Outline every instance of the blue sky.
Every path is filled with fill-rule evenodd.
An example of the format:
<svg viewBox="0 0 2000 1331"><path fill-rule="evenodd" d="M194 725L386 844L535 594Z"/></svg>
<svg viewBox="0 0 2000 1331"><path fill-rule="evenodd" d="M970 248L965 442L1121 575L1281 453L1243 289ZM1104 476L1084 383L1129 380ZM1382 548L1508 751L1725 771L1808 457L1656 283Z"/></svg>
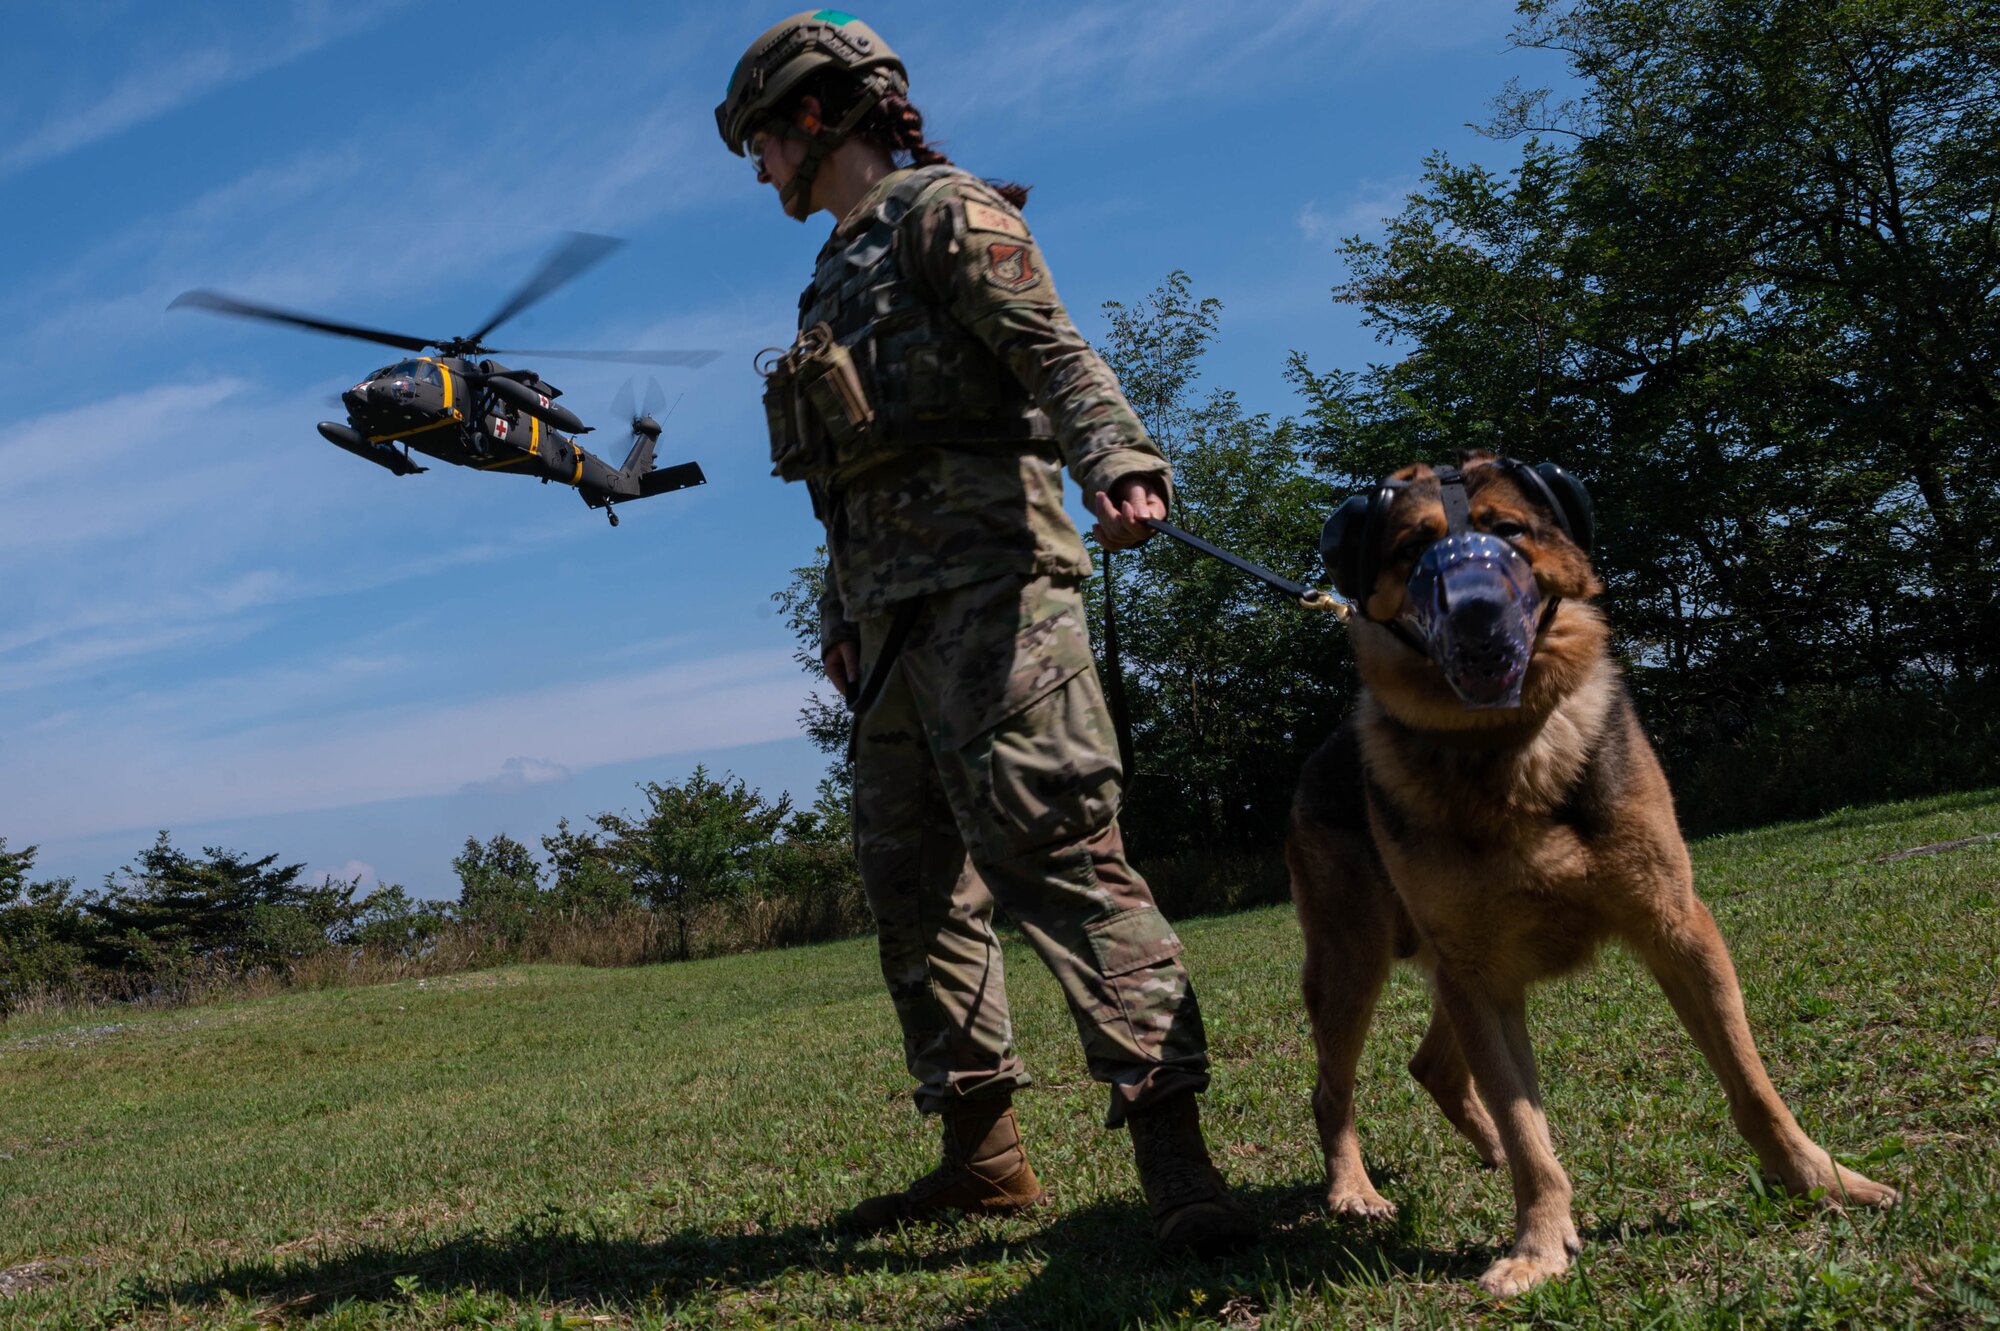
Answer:
<svg viewBox="0 0 2000 1331"><path fill-rule="evenodd" d="M681 778L696 762L808 798L824 762L795 731L805 680L768 597L817 544L804 494L769 477L752 354L783 341L827 221L798 226L715 139L711 109L745 43L788 10L730 3L450 6L418 0L216 4L77 0L11 8L0 63L0 355L11 391L0 473L0 837L42 847L40 868L95 884L167 827L181 845L224 845L450 896L450 859L464 839L504 830L531 842L557 820L632 805L637 780ZM1487 0L939 5L893 0L859 10L904 56L933 133L969 169L1034 184L1029 217L1085 335L1099 334L1103 300L1140 298L1177 266L1225 304L1223 341L1206 374L1257 409L1286 410L1285 352L1355 369L1386 354L1327 293L1343 274L1334 243L1393 211L1431 149L1498 163L1514 153L1468 131L1509 76L1547 82L1559 72L1505 46L1511 7ZM567 228L624 235L630 245L505 330L516 346L713 346L725 354L705 369L660 372L674 411L659 461L700 460L709 486L632 505L615 532L567 490L449 468L398 479L320 440L328 397L395 355L384 348L165 308L177 292L199 286L431 337L474 328ZM585 420L602 420L627 370L553 362L543 368Z"/></svg>

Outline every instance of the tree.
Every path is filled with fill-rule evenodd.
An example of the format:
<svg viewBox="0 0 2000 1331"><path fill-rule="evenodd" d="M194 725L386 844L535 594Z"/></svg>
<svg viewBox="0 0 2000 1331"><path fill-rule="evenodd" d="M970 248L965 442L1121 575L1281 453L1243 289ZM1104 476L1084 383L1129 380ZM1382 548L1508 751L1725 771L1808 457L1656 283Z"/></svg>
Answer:
<svg viewBox="0 0 2000 1331"><path fill-rule="evenodd" d="M73 893L74 878L30 881L38 849L35 845L9 852L5 838L0 838L0 1015L6 1014L22 997L37 990L72 988L87 985L95 975L89 963L90 947L99 926L84 908L84 900Z"/></svg>
<svg viewBox="0 0 2000 1331"><path fill-rule="evenodd" d="M279 865L276 853L252 860L238 851L209 847L198 858L175 848L164 830L136 862L107 877L105 893L83 905L99 926L90 943L91 960L107 969L151 977L156 983L179 984L191 979L202 962L236 974L281 966L324 950L353 917L355 884L329 880L317 886L300 882L303 864Z"/></svg>
<svg viewBox="0 0 2000 1331"><path fill-rule="evenodd" d="M1156 538L1129 555L1100 556L1102 568L1120 567L1113 591L1125 662L1104 661L1104 635L1096 641L1107 682L1126 696L1134 744L1124 821L1135 845L1146 855L1192 849L1214 854L1267 849L1281 841L1293 781L1304 758L1336 724L1352 696L1353 682L1339 628L1330 616L1308 613L1236 571L1167 539ZM1195 399L1202 357L1220 329L1221 302L1193 297L1189 275L1178 271L1136 307L1109 302L1109 333L1100 349L1153 438L1175 467L1175 521L1216 543L1298 579L1318 577L1317 530L1337 495L1304 446L1309 440L1294 421L1245 412L1233 394L1219 390ZM1101 626L1105 583L1099 578L1088 591Z"/></svg>
<svg viewBox="0 0 2000 1331"><path fill-rule="evenodd" d="M669 915L675 923L678 959L690 957L690 913L702 905L743 898L756 886L761 857L791 813L790 798L784 794L773 804L729 774L715 780L699 765L684 783L645 782L638 786L647 804L640 814L604 813L593 819L606 838L607 859L650 907Z"/></svg>
<svg viewBox="0 0 2000 1331"><path fill-rule="evenodd" d="M381 884L357 905L352 918L335 940L342 945L413 960L425 954L449 922L449 912L437 902L414 900L400 884Z"/></svg>
<svg viewBox="0 0 2000 1331"><path fill-rule="evenodd" d="M1522 141L1522 163L1507 174L1431 157L1421 184L1380 240L1346 244L1352 278L1335 292L1406 355L1355 376L1294 369L1311 402L1312 449L1323 470L1357 483L1400 463L1482 446L1564 463L1589 482L1604 517L1598 561L1646 717L1673 759L1735 740L1769 709L1826 691L1937 695L1991 683L2000 660L2000 603L1982 594L2000 570L2000 121L2000 32L1980 6L1948 0L1572 0L1528 0L1516 42L1566 55L1582 91L1567 104L1516 85L1503 94L1491 132Z"/></svg>
<svg viewBox="0 0 2000 1331"><path fill-rule="evenodd" d="M572 831L568 819L560 819L557 832L543 836L541 842L549 862L550 880L547 892L552 908L574 919L605 918L631 908L635 903L634 884L613 864L610 851L593 833Z"/></svg>
<svg viewBox="0 0 2000 1331"><path fill-rule="evenodd" d="M483 843L469 837L460 855L453 860L453 868L462 886L455 913L459 919L488 929L517 944L525 935L535 915L541 890L541 870L528 847L504 833L496 833Z"/></svg>
<svg viewBox="0 0 2000 1331"><path fill-rule="evenodd" d="M833 757L831 776L838 791L851 790L852 772L847 752L851 721L844 701L827 685L821 656L819 604L826 588L826 547L819 546L814 562L793 569L791 582L772 594L795 641L794 659L815 684L799 714L802 728L817 748Z"/></svg>

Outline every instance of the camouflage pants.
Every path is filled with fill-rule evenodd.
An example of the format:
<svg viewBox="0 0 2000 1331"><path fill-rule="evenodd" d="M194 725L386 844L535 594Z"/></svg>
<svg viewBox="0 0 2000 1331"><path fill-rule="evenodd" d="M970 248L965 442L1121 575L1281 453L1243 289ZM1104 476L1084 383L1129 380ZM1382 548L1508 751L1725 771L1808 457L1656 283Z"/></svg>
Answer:
<svg viewBox="0 0 2000 1331"><path fill-rule="evenodd" d="M857 722L853 818L858 862L877 927L882 968L899 1017L919 1107L934 1113L955 1098L1005 1092L1031 1083L1013 1044L1000 951L990 923L996 903L1015 921L1062 985L1093 1076L1113 1091L1108 1123L1115 1127L1129 1110L1208 1083L1205 1036L1177 938L1125 856L1117 823L1120 771L1112 728L1089 649L1081 599L1073 583L1017 574L927 596L875 704ZM872 670L893 617L885 614L860 624L863 678Z"/></svg>

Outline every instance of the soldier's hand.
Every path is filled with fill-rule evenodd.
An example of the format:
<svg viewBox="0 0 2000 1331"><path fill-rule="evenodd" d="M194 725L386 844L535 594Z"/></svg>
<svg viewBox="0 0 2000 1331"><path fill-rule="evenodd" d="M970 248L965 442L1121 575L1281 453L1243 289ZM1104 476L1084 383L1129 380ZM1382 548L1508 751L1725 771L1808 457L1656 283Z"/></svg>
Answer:
<svg viewBox="0 0 2000 1331"><path fill-rule="evenodd" d="M1166 518L1167 510L1164 484L1158 476L1150 473L1137 473L1116 480L1107 491L1094 496L1092 508L1099 521L1093 526L1093 537L1106 550L1128 549L1142 544L1154 534L1144 520Z"/></svg>
<svg viewBox="0 0 2000 1331"><path fill-rule="evenodd" d="M845 699L851 698L858 681L859 670L858 647L853 640L845 640L834 644L825 650L822 657L823 667L829 680Z"/></svg>

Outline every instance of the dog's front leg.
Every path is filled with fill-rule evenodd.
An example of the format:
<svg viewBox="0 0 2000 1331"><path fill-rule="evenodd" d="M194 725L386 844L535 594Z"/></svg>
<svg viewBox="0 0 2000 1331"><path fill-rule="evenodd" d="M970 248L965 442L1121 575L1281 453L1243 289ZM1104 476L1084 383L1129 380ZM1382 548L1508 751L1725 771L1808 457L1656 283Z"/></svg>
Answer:
<svg viewBox="0 0 2000 1331"><path fill-rule="evenodd" d="M1508 1297L1565 1271L1580 1244L1571 1216L1571 1186L1555 1155L1546 1122L1526 1026L1524 992L1514 986L1497 995L1481 987L1478 978L1458 975L1441 960L1434 977L1438 999L1451 1021L1475 1083L1492 1116L1504 1148L1516 1202L1516 1239L1508 1256L1493 1263L1480 1278L1480 1286L1493 1296Z"/></svg>
<svg viewBox="0 0 2000 1331"><path fill-rule="evenodd" d="M1483 1164L1490 1169L1505 1164L1505 1152L1490 1116L1473 1089L1472 1081L1452 1024L1433 991L1433 1009L1430 1024L1408 1067L1412 1076L1430 1094L1454 1128L1473 1146Z"/></svg>
<svg viewBox="0 0 2000 1331"><path fill-rule="evenodd" d="M1302 985L1317 1056L1317 1079L1311 1101L1328 1177L1327 1204L1330 1213L1378 1220L1393 1216L1396 1208L1373 1188L1363 1163L1355 1120L1356 1068L1379 994L1392 963L1393 929L1387 886L1369 866L1373 858L1357 838L1328 835L1311 828L1295 828L1287 847L1293 894L1306 943Z"/></svg>
<svg viewBox="0 0 2000 1331"><path fill-rule="evenodd" d="M1734 1124L1755 1152L1764 1171L1797 1196L1815 1195L1822 1206L1858 1205L1889 1206L1898 1200L1898 1192L1839 1165L1801 1129L1771 1082L1748 1027L1739 984L1729 953L1708 909L1686 886L1633 942L1723 1086Z"/></svg>

